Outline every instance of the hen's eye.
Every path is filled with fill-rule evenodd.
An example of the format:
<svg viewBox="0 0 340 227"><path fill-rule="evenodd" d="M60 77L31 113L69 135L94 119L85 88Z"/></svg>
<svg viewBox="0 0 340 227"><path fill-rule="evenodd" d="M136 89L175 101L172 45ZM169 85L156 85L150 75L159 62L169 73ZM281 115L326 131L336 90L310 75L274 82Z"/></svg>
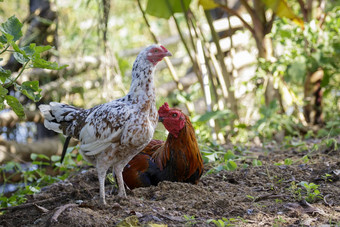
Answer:
<svg viewBox="0 0 340 227"><path fill-rule="evenodd" d="M156 49L153 51L156 53L159 51Z"/></svg>
<svg viewBox="0 0 340 227"><path fill-rule="evenodd" d="M175 113L171 115L174 117L177 117L177 114Z"/></svg>

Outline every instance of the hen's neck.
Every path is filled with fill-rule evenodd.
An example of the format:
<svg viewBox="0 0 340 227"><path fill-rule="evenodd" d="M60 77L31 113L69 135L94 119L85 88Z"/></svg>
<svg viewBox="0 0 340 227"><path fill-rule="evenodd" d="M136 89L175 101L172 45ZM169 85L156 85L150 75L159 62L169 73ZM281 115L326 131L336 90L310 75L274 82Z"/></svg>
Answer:
<svg viewBox="0 0 340 227"><path fill-rule="evenodd" d="M153 82L153 76L155 67L144 59L138 57L134 63L132 71L132 79L131 83L130 90L127 96L129 101L142 104L148 100L152 101L150 102L155 102L155 90Z"/></svg>

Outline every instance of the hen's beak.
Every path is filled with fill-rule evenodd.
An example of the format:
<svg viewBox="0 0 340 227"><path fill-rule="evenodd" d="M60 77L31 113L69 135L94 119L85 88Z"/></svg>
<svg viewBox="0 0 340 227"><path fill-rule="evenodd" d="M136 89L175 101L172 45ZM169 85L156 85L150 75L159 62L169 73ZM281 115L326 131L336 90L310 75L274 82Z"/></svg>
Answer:
<svg viewBox="0 0 340 227"><path fill-rule="evenodd" d="M165 54L165 56L172 56L171 52L169 51L168 50Z"/></svg>
<svg viewBox="0 0 340 227"><path fill-rule="evenodd" d="M164 56L172 56L171 52L164 47L165 46L160 45L160 46L164 52L163 51Z"/></svg>
<svg viewBox="0 0 340 227"><path fill-rule="evenodd" d="M158 122L163 122L164 118L159 116Z"/></svg>

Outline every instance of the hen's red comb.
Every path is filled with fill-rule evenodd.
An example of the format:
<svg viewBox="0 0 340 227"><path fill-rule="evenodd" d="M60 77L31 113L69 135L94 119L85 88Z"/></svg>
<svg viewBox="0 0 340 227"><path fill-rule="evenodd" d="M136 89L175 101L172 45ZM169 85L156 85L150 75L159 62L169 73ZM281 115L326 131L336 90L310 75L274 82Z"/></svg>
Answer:
<svg viewBox="0 0 340 227"><path fill-rule="evenodd" d="M167 114L170 109L168 104L166 101L159 109L158 111L159 115L162 115Z"/></svg>
<svg viewBox="0 0 340 227"><path fill-rule="evenodd" d="M162 45L159 46L166 52L168 52L168 50Z"/></svg>

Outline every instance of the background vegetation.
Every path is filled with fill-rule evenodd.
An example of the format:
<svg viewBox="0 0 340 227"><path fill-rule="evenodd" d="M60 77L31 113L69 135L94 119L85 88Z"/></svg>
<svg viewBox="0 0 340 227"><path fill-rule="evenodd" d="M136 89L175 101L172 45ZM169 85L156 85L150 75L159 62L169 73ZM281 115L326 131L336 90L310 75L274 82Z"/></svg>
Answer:
<svg viewBox="0 0 340 227"><path fill-rule="evenodd" d="M172 106L177 106L190 115L195 127L202 154L206 162L213 162L211 171L240 168L234 160L247 158L243 151L246 146L262 146L269 143L290 143L311 138L322 138L328 143L336 144L331 138L340 135L340 75L340 13L338 1L310 0L285 1L247 0L233 1L213 0L155 0L135 1L101 0L74 1L20 0L8 1L0 2L1 27L0 48L1 59L0 78L0 114L1 136L0 141L1 187L1 206L17 205L25 200L23 194L37 193L41 187L67 177L71 170L76 172L83 159L76 153L76 142L74 142L63 165L58 163L64 138L44 129L37 107L40 103L55 101L87 108L125 95L129 89L131 68L136 55L143 47L156 42L162 43L175 55L159 65L155 77L158 107L166 101ZM22 189L11 197L10 183L21 180ZM160 125L154 137L164 139L167 135ZM253 165L262 165L255 158ZM225 149L231 145L235 145L233 149Z"/></svg>

